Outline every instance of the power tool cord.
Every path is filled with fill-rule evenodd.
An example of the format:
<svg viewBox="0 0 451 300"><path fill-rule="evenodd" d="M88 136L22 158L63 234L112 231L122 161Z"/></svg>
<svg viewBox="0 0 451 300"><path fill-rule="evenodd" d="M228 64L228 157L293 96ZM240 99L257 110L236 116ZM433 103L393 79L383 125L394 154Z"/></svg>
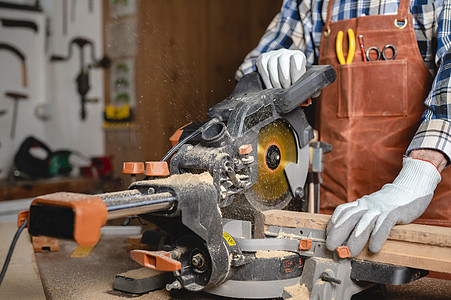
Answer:
<svg viewBox="0 0 451 300"><path fill-rule="evenodd" d="M7 255L0 274L0 286L2 282L9 264L11 258L16 244L21 233L26 226L27 226L28 220L26 219L18 229L15 235L11 244Z"/></svg>
<svg viewBox="0 0 451 300"><path fill-rule="evenodd" d="M161 159L161 161L165 161L176 151L189 140L200 133L202 129L202 127L199 128L186 137L181 141L174 146L174 147L170 149L166 155Z"/></svg>

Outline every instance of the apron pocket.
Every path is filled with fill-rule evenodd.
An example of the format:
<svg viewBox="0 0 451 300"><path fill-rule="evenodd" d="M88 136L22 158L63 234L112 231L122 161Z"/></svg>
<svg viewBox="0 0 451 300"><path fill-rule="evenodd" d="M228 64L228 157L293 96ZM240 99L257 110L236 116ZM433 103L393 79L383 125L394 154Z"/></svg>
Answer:
<svg viewBox="0 0 451 300"><path fill-rule="evenodd" d="M340 65L338 72L339 79L338 98L339 96L337 117L353 117L372 116L374 117L407 116L407 79L407 62L404 60L395 60L393 61L384 61L362 62Z"/></svg>

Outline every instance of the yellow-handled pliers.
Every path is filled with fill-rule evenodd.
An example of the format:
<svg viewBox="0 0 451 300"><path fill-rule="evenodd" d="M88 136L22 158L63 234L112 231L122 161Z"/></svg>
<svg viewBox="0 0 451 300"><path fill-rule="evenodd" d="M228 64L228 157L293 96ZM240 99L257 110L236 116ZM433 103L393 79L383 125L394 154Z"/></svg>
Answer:
<svg viewBox="0 0 451 300"><path fill-rule="evenodd" d="M355 37L354 33L352 29L348 29L348 53L346 61L345 60L343 53L343 49L342 45L343 41L343 31L339 31L337 35L336 42L336 54L340 64L348 64L352 63L354 57L356 44L355 41Z"/></svg>

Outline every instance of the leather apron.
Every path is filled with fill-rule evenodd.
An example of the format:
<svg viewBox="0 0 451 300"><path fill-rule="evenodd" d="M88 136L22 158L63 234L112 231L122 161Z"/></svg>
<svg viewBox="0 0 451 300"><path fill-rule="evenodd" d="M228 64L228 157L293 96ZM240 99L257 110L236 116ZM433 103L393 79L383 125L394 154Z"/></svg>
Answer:
<svg viewBox="0 0 451 300"><path fill-rule="evenodd" d="M364 16L331 23L332 11L334 0L329 0L327 18L323 31L318 64L332 65L337 72L337 80L323 91L317 104L319 108L317 119L321 140L333 146L332 152L324 155L323 183L321 189L321 213L332 213L337 205L355 200L380 189L384 184L392 182L401 169L403 156L421 121L421 116L425 109L424 102L431 87L433 78L423 60L418 48L413 25L413 16L408 13L409 0L401 0L399 6L397 15L384 15ZM446 184L443 179L432 202L423 216L428 224L438 223L451 225L451 206L447 200L451 194L451 184ZM375 45L381 52L385 45L391 44L396 47L397 55L394 60L363 61L358 35L363 35L365 50ZM343 32L343 52L346 60L348 48L348 28L353 29L356 39L356 45L354 58L351 64L339 64L336 53L336 39L339 31ZM388 49L386 55L392 57Z"/></svg>

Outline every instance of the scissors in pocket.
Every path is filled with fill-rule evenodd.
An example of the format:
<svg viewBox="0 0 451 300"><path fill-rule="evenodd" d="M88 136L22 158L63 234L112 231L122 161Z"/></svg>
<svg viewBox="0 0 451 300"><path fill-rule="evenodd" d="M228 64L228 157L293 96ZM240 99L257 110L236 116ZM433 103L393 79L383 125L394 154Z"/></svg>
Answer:
<svg viewBox="0 0 451 300"><path fill-rule="evenodd" d="M373 46L367 49L366 53L366 57L367 61L377 61L381 60L381 58L384 60L393 60L396 58L397 54L397 50L395 46L391 44L386 44L383 48L381 52L377 47ZM371 56L370 56L372 52L376 53L377 57L376 59L371 59ZM392 50L390 51L389 50L388 57L386 53L387 49L388 49ZM390 53L391 52L392 55L390 57Z"/></svg>
<svg viewBox="0 0 451 300"><path fill-rule="evenodd" d="M355 51L355 37L354 33L352 29L348 29L348 52L347 59L345 60L343 52L343 31L339 31L337 35L336 42L336 54L340 64L348 64L352 63L354 57Z"/></svg>

